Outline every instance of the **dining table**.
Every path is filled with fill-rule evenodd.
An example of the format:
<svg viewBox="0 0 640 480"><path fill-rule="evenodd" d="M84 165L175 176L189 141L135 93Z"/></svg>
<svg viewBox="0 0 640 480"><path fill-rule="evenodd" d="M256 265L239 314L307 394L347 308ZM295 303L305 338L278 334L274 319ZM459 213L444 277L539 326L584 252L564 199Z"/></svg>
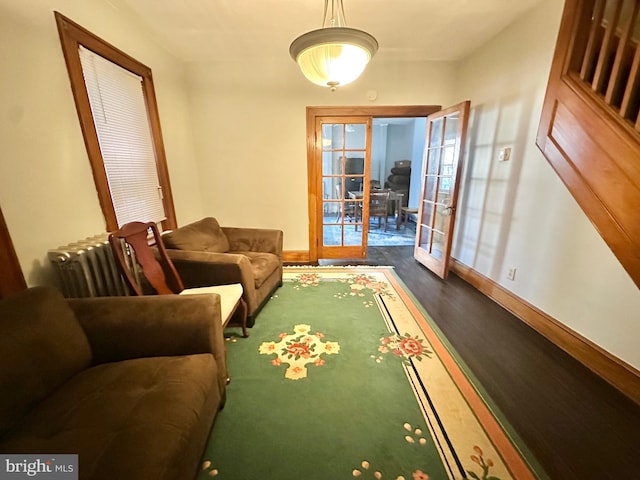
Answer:
<svg viewBox="0 0 640 480"><path fill-rule="evenodd" d="M391 211L393 211L399 214L403 198L404 198L404 193L395 192L390 190L389 199L390 204L394 207ZM348 191L348 195L350 199L364 199L364 191ZM355 209L355 218L356 224L362 208L362 202L356 202ZM399 230L399 225L396 221L396 229Z"/></svg>

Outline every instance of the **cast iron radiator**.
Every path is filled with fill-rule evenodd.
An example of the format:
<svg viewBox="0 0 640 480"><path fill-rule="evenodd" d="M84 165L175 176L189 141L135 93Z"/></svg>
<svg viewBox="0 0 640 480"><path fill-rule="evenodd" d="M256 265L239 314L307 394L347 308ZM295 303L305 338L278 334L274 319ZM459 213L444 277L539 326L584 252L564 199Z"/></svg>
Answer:
<svg viewBox="0 0 640 480"><path fill-rule="evenodd" d="M48 251L48 257L54 268L58 273L62 288L63 295L67 298L74 298L104 296L115 296L128 295L129 293L118 270L114 256L106 234L102 234Z"/></svg>

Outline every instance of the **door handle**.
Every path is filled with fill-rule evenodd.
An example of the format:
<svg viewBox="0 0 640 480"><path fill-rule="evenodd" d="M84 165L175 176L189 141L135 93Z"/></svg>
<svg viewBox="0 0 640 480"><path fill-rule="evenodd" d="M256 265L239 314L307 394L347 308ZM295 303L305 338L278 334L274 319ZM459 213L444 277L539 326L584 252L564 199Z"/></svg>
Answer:
<svg viewBox="0 0 640 480"><path fill-rule="evenodd" d="M441 215L449 216L453 214L454 208L453 206L446 206L448 207L444 207L441 212L443 214Z"/></svg>

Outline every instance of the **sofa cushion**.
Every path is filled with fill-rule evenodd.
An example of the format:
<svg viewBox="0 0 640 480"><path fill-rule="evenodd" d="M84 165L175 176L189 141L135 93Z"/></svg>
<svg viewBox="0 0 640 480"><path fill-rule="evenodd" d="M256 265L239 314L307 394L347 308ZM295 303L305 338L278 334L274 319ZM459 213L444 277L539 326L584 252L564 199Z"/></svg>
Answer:
<svg viewBox="0 0 640 480"><path fill-rule="evenodd" d="M77 319L60 292L50 287L35 287L0 302L0 350L5 367L0 370L0 435L16 423L37 404L70 378L90 365L91 361L91 353L88 341Z"/></svg>
<svg viewBox="0 0 640 480"><path fill-rule="evenodd" d="M216 219L212 217L208 217L193 223L189 224L167 233L162 236L163 241L166 247L172 249L213 252L220 253L224 253L229 251L229 243L227 238Z"/></svg>
<svg viewBox="0 0 640 480"><path fill-rule="evenodd" d="M254 275L255 284L255 288L259 289L265 281L271 275L280 267L280 260L278 256L274 254L261 252L241 251L243 252L233 252L235 253L242 254L246 256L250 262L252 271Z"/></svg>
<svg viewBox="0 0 640 480"><path fill-rule="evenodd" d="M202 449L220 401L220 392L216 384L218 375L215 360L209 353L183 356L142 358L98 365L78 374L32 411L0 446L1 452L49 452L78 454L81 478L104 479L168 479L191 478L202 453Z"/></svg>

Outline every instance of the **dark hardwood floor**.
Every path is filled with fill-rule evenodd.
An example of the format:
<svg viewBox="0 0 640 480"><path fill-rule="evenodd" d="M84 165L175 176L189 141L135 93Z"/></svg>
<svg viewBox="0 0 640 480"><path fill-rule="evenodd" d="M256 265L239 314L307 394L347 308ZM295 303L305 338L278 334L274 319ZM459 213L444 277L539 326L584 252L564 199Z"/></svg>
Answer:
<svg viewBox="0 0 640 480"><path fill-rule="evenodd" d="M621 479L640 478L640 406L629 399L514 316L452 273L446 281L440 279L413 259L413 247L371 247L366 261L324 262L320 264L349 264L392 265L400 278L424 307L474 374L486 391L551 478L560 480Z"/></svg>

